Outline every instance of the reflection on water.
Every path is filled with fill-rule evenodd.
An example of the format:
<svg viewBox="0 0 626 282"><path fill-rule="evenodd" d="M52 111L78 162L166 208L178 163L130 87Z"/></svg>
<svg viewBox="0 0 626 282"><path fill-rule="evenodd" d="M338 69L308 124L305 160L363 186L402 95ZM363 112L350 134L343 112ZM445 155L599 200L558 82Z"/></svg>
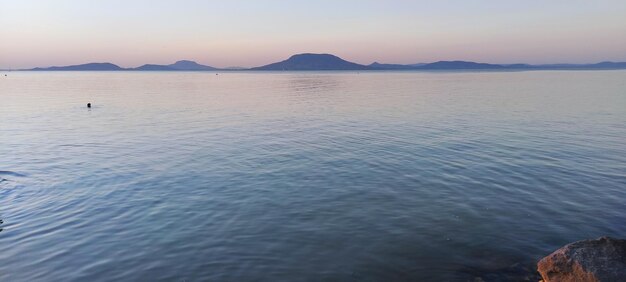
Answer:
<svg viewBox="0 0 626 282"><path fill-rule="evenodd" d="M168 280L255 281L468 281L480 276L486 281L535 279L530 272L536 260L568 242L605 235L621 237L626 233L626 125L626 71L568 72L503 72L499 73L335 72L264 73L229 72L221 73L60 72L17 72L0 83L0 207L0 215L9 222L0 226L0 281ZM84 109L87 102L94 103L91 110Z"/></svg>
<svg viewBox="0 0 626 282"><path fill-rule="evenodd" d="M310 95L311 94L322 94L326 93L329 94L333 91L341 87L341 83L348 83L344 78L342 81L341 77L332 74L322 75L317 75L313 76L305 74L295 75L291 74L289 78L288 83L290 93L297 94L305 93Z"/></svg>

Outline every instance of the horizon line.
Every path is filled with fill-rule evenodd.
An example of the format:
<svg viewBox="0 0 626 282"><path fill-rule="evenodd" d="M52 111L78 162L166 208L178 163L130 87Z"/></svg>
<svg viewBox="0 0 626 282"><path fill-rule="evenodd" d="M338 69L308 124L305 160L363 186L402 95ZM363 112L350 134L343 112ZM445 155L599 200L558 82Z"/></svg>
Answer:
<svg viewBox="0 0 626 282"><path fill-rule="evenodd" d="M345 59L331 53L314 53L307 52L294 54L283 60L272 62L258 66L235 66L217 67L213 65L204 63L191 59L182 59L176 60L171 64L146 63L133 67L124 67L111 61L89 61L84 63L60 65L40 66L29 68L21 68L17 69L2 67L0 71L23 71L34 70L39 68L43 69L48 68L63 67L78 66L90 64L112 64L124 70L133 70L147 65L166 66L180 62L186 61L221 70L249 70L284 61L299 55L330 55L352 63L354 62ZM370 66L376 64L389 65L408 66L424 64L431 64L441 62L463 62L495 65L506 66L517 65L540 66L554 66L561 65L580 66L604 63L624 63L625 61L617 61L605 60L588 63L570 63L566 62L534 64L518 62L514 63L494 63L478 61L474 61L461 59L445 59L441 60L436 60L428 62L406 63L388 63L375 60L371 63L367 64L355 63L363 66Z"/></svg>

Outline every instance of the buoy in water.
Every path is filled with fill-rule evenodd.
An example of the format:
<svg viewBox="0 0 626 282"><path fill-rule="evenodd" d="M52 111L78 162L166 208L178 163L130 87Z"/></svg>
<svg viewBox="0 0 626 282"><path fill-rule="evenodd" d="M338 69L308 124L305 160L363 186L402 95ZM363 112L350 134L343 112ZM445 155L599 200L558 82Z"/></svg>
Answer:
<svg viewBox="0 0 626 282"><path fill-rule="evenodd" d="M87 108L91 108L91 103L87 103Z"/></svg>

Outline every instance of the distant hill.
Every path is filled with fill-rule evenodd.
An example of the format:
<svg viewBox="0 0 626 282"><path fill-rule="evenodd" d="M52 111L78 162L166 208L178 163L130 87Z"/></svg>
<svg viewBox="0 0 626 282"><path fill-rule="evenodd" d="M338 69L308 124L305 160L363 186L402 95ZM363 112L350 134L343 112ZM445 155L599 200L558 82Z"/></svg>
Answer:
<svg viewBox="0 0 626 282"><path fill-rule="evenodd" d="M193 61L185 60L181 60L173 64L167 65L146 64L136 68L130 70L145 71L203 71L216 70L217 68L199 64Z"/></svg>
<svg viewBox="0 0 626 282"><path fill-rule="evenodd" d="M407 65L399 64L383 64L376 62L368 66L374 69L385 70L474 70L497 69L503 69L507 67L500 65L492 64L480 63L465 61L437 61L439 62L430 63L408 64Z"/></svg>
<svg viewBox="0 0 626 282"><path fill-rule="evenodd" d="M504 69L505 67L501 65L489 64L464 61L440 61L431 63L420 66L416 66L415 69L436 70L448 70L452 69L457 70L463 70L472 69L476 70L485 69Z"/></svg>
<svg viewBox="0 0 626 282"><path fill-rule="evenodd" d="M383 64L376 62L373 63L368 66L373 69L382 70L406 70L415 69L415 66L411 65L393 64Z"/></svg>
<svg viewBox="0 0 626 282"><path fill-rule="evenodd" d="M66 66L56 66L45 68L35 68L31 70L35 71L114 71L123 70L122 68L114 64L108 63L89 63L87 64L76 65Z"/></svg>
<svg viewBox="0 0 626 282"><path fill-rule="evenodd" d="M328 54L314 54L306 53L304 54L298 54L293 56L286 60L279 62L259 67L253 68L251 70L268 70L279 71L283 70L288 71L319 70L367 70L372 68L367 66L358 64L344 60L336 56Z"/></svg>
<svg viewBox="0 0 626 282"><path fill-rule="evenodd" d="M218 69L210 66L208 66L199 64L193 61L187 60L180 60L182 61L177 61L176 63L168 65L169 67L175 69L175 70L196 71L203 71L216 70Z"/></svg>
<svg viewBox="0 0 626 282"><path fill-rule="evenodd" d="M120 71L124 70L143 71L202 71L217 70L217 68L199 64L195 62L186 60L182 60L172 64L168 65L146 64L136 68L123 68L111 63L91 63L78 65L64 66L56 66L44 68L36 68L30 70L34 71Z"/></svg>
<svg viewBox="0 0 626 282"><path fill-rule="evenodd" d="M592 69L626 69L626 62L602 62L600 63L588 65L587 66Z"/></svg>
<svg viewBox="0 0 626 282"><path fill-rule="evenodd" d="M176 70L166 65L165 65L146 64L136 68L130 69L128 70L145 71L172 71Z"/></svg>
<svg viewBox="0 0 626 282"><path fill-rule="evenodd" d="M604 69L608 70L613 69L626 69L626 62L604 62L593 64L550 64L540 65L518 64L491 64L466 61L439 61L434 63L406 65L396 64L386 64L374 63L370 65L373 69L386 70L471 70L600 70Z"/></svg>

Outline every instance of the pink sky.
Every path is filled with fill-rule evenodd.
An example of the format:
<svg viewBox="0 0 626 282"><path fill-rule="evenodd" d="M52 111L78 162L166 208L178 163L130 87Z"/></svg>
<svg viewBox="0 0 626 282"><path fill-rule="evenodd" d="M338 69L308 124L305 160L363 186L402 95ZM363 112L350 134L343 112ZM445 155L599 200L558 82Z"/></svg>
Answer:
<svg viewBox="0 0 626 282"><path fill-rule="evenodd" d="M37 66L66 65L93 62L111 62L124 67L132 67L147 63L168 64L183 58L218 67L261 65L284 59L295 53L331 53L357 63L368 64L375 61L387 63L416 63L443 60L468 60L495 63L587 63L603 61L626 61L626 1L514 1L422 1L376 1L372 0L318 1L244 0L222 1L138 1L19 0L0 0L0 68L29 68Z"/></svg>

